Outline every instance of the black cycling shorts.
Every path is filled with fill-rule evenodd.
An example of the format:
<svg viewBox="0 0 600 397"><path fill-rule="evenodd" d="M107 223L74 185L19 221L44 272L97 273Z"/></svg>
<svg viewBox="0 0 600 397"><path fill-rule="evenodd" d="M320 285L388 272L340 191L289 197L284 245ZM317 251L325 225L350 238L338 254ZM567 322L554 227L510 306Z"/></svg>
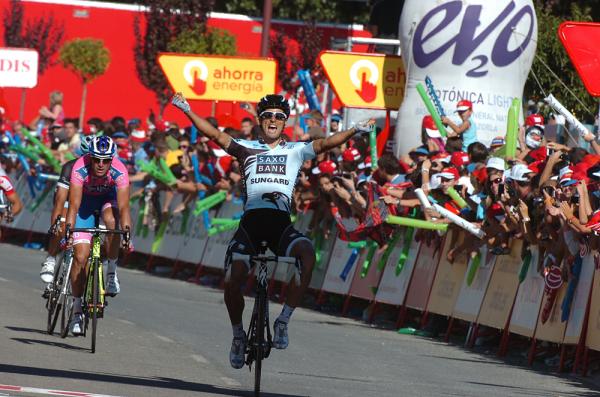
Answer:
<svg viewBox="0 0 600 397"><path fill-rule="evenodd" d="M291 250L296 243L303 240L310 243L310 239L295 229L291 222L289 213L273 209L256 209L245 212L241 219L240 224L228 247L225 262L225 270L228 269L232 261L232 254L235 253L245 255L255 255L259 253L262 241L267 242L267 246L276 256L290 256ZM246 264L249 268L251 266L246 260Z"/></svg>

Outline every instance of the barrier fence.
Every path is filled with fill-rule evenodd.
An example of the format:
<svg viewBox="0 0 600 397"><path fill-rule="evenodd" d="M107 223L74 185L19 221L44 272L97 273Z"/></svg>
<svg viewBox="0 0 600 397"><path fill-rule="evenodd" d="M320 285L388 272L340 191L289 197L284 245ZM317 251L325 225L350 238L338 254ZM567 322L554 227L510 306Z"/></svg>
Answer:
<svg viewBox="0 0 600 397"><path fill-rule="evenodd" d="M581 368L586 372L590 351L600 351L600 252L593 250L578 253L572 276L554 294L546 289L544 277L540 273L540 253L537 246L530 246L528 255L522 258L523 240L512 240L510 254L495 256L484 246L478 259L448 261L446 257L448 250L470 236L452 229L441 239L441 244L417 241L410 229L400 228L388 257L369 245L362 248L353 248L334 235L322 241L310 288L319 292L319 301L327 294L341 295L345 300L343 312L347 311L351 298L361 299L372 303L371 319L375 312L374 305L389 305L398 307L398 327L404 323L409 309L423 312L422 326L429 313L449 317L448 338L456 319L471 323L467 344L472 346L482 326L503 331L498 354L506 354L511 334L530 338L529 363L533 362L540 340L559 344L561 349L560 371L570 348L575 353L574 372ZM143 224L145 206L142 200L133 200L131 208L134 227L133 239L136 252L212 269L222 269L226 250L234 230L208 235L202 214L195 216L191 210L173 214L161 223L155 231ZM16 187L25 207L9 227L31 232L46 233L49 228L54 186L49 183L44 190L31 192L25 174L11 175ZM242 211L241 201L225 201L219 208L210 211L210 217L229 218L239 216ZM291 280L293 270L282 266L274 269L272 280L282 282L282 288ZM307 232L313 212L297 215L296 226L301 232ZM169 208L174 208L182 201L177 195Z"/></svg>

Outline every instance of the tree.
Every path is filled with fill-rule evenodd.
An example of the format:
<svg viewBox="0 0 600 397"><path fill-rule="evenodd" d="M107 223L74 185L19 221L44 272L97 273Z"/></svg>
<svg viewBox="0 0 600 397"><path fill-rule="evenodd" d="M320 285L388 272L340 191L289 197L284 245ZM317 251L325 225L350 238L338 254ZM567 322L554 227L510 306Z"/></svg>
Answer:
<svg viewBox="0 0 600 397"><path fill-rule="evenodd" d="M281 86L285 91L289 91L294 88L294 84L296 72L300 69L300 62L297 55L293 54L290 48L292 46L290 38L284 33L279 30L271 41L270 49L271 55L278 63L278 80Z"/></svg>
<svg viewBox="0 0 600 397"><path fill-rule="evenodd" d="M559 25L565 20L580 21L591 21L591 8L587 6L580 6L576 3L571 4L569 14L564 14L565 10L563 5L559 7L558 2L537 0L535 4L538 23L538 36L536 54L528 80L525 87L525 97L533 99L537 102L542 100L545 94L553 93L561 102L570 111L583 122L593 122L598 106L598 102L586 90L557 35ZM560 82L561 79L576 96L571 95ZM548 65L554 73L550 72L544 64ZM544 113L550 112L550 108L545 108ZM539 81L539 85L535 78Z"/></svg>
<svg viewBox="0 0 600 397"><path fill-rule="evenodd" d="M282 0L273 0L273 18L297 20L305 21L309 20L333 22L340 23L368 23L369 14L370 8L366 2L346 1L310 0L296 0L292 3ZM257 17L262 17L263 0L216 0L215 10L219 11L237 13Z"/></svg>
<svg viewBox="0 0 600 397"><path fill-rule="evenodd" d="M159 111L161 119L165 108L173 93L157 61L158 53L167 51L169 43L179 36L182 31L198 29L204 29L208 13L212 8L214 0L143 0L147 10L144 14L145 30L142 29L142 20L136 16L134 23L134 30L136 41L134 52L137 74L143 85L155 93L159 106Z"/></svg>
<svg viewBox="0 0 600 397"><path fill-rule="evenodd" d="M168 44L167 51L172 52L188 54L203 54L226 55L237 55L236 38L225 30L214 28L202 29L204 28L196 28L183 31L173 40Z"/></svg>
<svg viewBox="0 0 600 397"><path fill-rule="evenodd" d="M23 6L20 0L11 0L10 5L4 12L3 22L4 24L4 37L5 45L9 47L21 47L35 49L38 53L38 75L41 76L53 62L53 58L60 46L64 35L64 25L56 21L52 14L31 20L27 21L23 30L23 19L24 13ZM23 121L25 108L26 94L26 89L23 89L21 95L21 103L19 117Z"/></svg>
<svg viewBox="0 0 600 397"><path fill-rule="evenodd" d="M104 74L109 66L110 60L110 54L102 41L97 39L88 38L86 39L75 39L68 42L61 48L59 58L63 66L71 70L81 79L83 87L81 107L79 119L79 125L82 126L84 118L87 92L87 85L96 78Z"/></svg>

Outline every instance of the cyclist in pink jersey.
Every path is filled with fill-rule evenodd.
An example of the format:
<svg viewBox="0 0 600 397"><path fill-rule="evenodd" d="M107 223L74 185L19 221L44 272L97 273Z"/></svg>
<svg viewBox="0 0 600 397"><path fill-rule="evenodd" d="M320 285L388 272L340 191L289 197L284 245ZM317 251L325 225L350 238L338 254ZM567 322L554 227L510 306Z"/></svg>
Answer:
<svg viewBox="0 0 600 397"><path fill-rule="evenodd" d="M95 138L90 144L87 155L83 156L75 162L71 174L69 196L69 208L67 214L67 227L73 224L75 228L93 228L95 224L95 213L112 208L115 219L120 219L120 224L123 229L131 229L131 218L129 206L129 178L126 168L115 156L116 146L110 137L101 136ZM70 325L72 335L80 335L83 331L83 319L81 305L81 298L84 292L85 276L85 268L90 252L91 235L86 233L75 233L69 238L68 246L73 246L74 254L73 267L71 273L71 282L74 299L73 312L73 319ZM106 294L110 296L116 295L120 289L116 271L116 259L109 258L107 274L107 281ZM110 245L117 244L113 240ZM117 239L120 237L111 237Z"/></svg>

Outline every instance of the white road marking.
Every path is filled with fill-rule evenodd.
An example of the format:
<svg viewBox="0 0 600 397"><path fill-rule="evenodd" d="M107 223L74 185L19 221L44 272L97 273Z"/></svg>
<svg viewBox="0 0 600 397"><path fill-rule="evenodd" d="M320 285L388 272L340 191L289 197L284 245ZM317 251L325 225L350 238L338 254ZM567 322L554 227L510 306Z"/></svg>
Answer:
<svg viewBox="0 0 600 397"><path fill-rule="evenodd" d="M241 383L231 378L227 377L221 377L220 379L223 381L226 386L235 387L241 387Z"/></svg>
<svg viewBox="0 0 600 397"><path fill-rule="evenodd" d="M128 320L120 319L118 319L116 320L125 324L131 325L135 325L134 323Z"/></svg>
<svg viewBox="0 0 600 397"><path fill-rule="evenodd" d="M0 277L0 282L8 282L8 280L4 278Z"/></svg>
<svg viewBox="0 0 600 397"><path fill-rule="evenodd" d="M4 385L0 384L0 390L9 391L29 393L36 394L56 396L84 397L117 397L119 396L81 392L65 391L48 389L20 386Z"/></svg>
<svg viewBox="0 0 600 397"><path fill-rule="evenodd" d="M202 364L209 364L209 362L206 358L199 354L194 354L190 356L197 362L201 363Z"/></svg>
<svg viewBox="0 0 600 397"><path fill-rule="evenodd" d="M171 339L167 337L161 335L155 334L154 335L155 337L165 342L169 343L173 343L175 342Z"/></svg>

